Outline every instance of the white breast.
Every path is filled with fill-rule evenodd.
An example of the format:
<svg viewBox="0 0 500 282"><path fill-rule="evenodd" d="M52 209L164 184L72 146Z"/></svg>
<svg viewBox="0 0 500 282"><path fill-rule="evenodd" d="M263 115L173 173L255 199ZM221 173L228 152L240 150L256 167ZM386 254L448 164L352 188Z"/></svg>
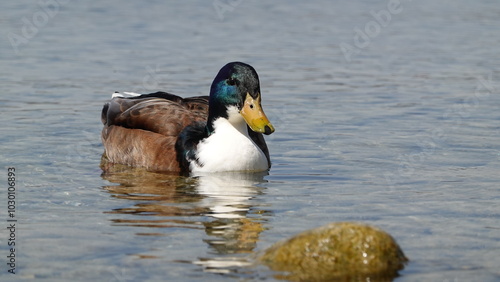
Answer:
<svg viewBox="0 0 500 282"><path fill-rule="evenodd" d="M239 113L230 116L229 120L221 117L213 122L214 132L210 136L199 143L197 149L197 156L199 164L192 162L190 168L193 173L200 172L242 171L263 171L268 169L268 162L266 156L262 151L251 139L248 135L248 130L245 122Z"/></svg>

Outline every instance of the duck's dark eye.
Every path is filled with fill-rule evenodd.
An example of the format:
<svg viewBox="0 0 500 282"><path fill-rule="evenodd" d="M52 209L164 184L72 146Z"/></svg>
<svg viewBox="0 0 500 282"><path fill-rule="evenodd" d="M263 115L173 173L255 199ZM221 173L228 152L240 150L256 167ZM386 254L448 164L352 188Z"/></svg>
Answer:
<svg viewBox="0 0 500 282"><path fill-rule="evenodd" d="M234 85L236 84L236 80L233 78L228 78L226 81L227 84L230 85Z"/></svg>

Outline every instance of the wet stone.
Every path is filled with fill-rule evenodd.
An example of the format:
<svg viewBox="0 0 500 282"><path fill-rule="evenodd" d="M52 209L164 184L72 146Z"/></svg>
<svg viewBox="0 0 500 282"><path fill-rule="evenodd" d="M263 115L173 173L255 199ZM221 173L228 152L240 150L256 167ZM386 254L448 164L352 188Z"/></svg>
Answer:
<svg viewBox="0 0 500 282"><path fill-rule="evenodd" d="M295 281L323 281L328 280L371 281L390 281L398 275L398 271L403 269L408 260L397 243L389 234L382 230L365 224L346 222L333 223L298 234L289 239L277 243L266 250L258 257L258 261L266 265L273 270L285 273L275 277Z"/></svg>

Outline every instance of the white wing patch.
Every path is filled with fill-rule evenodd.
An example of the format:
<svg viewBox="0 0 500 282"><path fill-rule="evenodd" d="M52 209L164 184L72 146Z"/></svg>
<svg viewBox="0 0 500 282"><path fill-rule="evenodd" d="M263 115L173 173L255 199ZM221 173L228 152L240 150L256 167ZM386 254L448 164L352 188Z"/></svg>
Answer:
<svg viewBox="0 0 500 282"><path fill-rule="evenodd" d="M121 98L134 97L141 96L142 94L131 92L121 92L123 93L118 92L114 92L112 95L112 98L120 97Z"/></svg>

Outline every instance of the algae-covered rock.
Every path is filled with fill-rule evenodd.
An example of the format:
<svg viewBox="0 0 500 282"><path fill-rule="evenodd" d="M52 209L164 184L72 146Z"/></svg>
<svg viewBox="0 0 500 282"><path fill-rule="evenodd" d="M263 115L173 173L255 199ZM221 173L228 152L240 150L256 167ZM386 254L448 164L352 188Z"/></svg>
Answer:
<svg viewBox="0 0 500 282"><path fill-rule="evenodd" d="M287 240L279 242L267 249L258 259L262 263L268 266L273 270L287 272L282 278L290 280L299 281L352 280L365 280L369 278L383 280L390 280L397 276L397 272L402 269L408 260L394 239L387 233L377 228L363 224L346 222L333 223L301 233Z"/></svg>

